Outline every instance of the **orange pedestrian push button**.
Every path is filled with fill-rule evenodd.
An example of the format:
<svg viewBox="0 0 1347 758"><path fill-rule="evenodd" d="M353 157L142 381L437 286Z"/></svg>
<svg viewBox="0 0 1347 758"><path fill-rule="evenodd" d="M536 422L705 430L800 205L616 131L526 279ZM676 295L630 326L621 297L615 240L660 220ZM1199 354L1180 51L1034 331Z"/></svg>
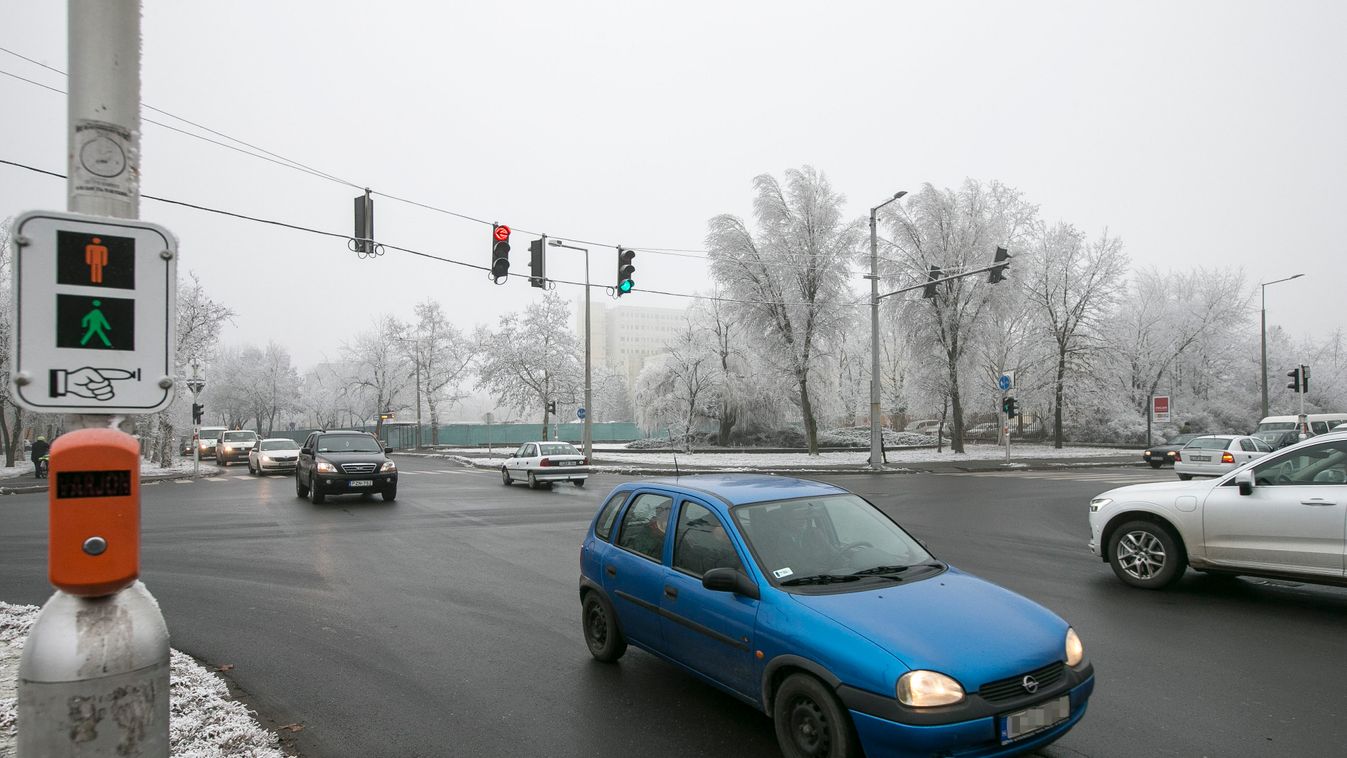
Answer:
<svg viewBox="0 0 1347 758"><path fill-rule="evenodd" d="M82 429L59 436L50 447L49 522L49 580L56 588L71 594L88 597L107 596L131 585L139 576L140 503L139 480L139 443L129 435L113 429Z"/></svg>

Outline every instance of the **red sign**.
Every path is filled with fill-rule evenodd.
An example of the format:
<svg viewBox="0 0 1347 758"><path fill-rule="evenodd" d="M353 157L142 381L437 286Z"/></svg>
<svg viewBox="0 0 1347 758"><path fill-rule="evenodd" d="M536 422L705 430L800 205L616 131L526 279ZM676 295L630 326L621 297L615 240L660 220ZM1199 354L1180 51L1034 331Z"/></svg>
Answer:
<svg viewBox="0 0 1347 758"><path fill-rule="evenodd" d="M494 238L499 241L505 241L509 238L511 231L509 227L504 225L499 225L494 228Z"/></svg>
<svg viewBox="0 0 1347 758"><path fill-rule="evenodd" d="M1153 406L1152 412L1154 420L1158 422L1166 422L1170 420L1170 398L1167 396L1155 396L1152 398Z"/></svg>

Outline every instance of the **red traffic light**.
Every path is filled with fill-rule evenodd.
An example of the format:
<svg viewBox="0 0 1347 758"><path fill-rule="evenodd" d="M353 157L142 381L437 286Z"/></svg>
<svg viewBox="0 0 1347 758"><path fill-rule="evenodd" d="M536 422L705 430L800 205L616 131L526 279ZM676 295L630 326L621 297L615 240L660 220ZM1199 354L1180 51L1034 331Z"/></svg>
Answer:
<svg viewBox="0 0 1347 758"><path fill-rule="evenodd" d="M508 240L511 233L510 227L503 225L499 225L494 228L493 232L495 240L504 241Z"/></svg>

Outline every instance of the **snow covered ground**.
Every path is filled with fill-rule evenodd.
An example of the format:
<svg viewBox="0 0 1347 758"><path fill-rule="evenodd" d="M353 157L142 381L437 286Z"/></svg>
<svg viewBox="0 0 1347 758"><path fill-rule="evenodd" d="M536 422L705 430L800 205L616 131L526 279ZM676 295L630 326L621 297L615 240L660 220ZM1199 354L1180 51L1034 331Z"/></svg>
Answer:
<svg viewBox="0 0 1347 758"><path fill-rule="evenodd" d="M192 475L193 463L191 459L177 458L171 467L165 469L160 464L142 460L141 465L141 476ZM0 467L0 479L11 477L26 476L32 476L34 468L30 462L11 467ZM200 465L200 473L204 476L212 476L219 473L220 468L212 463L202 461Z"/></svg>
<svg viewBox="0 0 1347 758"><path fill-rule="evenodd" d="M170 665L170 754L176 758L286 758L277 736L261 727L244 705L230 699L226 685L220 678L183 653L173 650ZM16 680L21 651L29 628L40 610L36 606L14 605L0 601L0 758L12 758L16 736Z"/></svg>
<svg viewBox="0 0 1347 758"><path fill-rule="evenodd" d="M726 468L767 468L862 467L867 465L868 451L823 453L815 457L800 453L676 453L679 466ZM1002 460L1006 454L1004 448L998 445L967 445L964 454L955 454L946 447L942 453L932 448L887 452L888 465L899 467L905 464L938 462L989 461ZM1086 447L1065 447L1059 450L1049 446L1012 446L1011 461L1095 458L1140 455L1140 450ZM638 453L599 449L595 455L597 466L668 466L673 464L675 454L671 452L650 452ZM447 455L460 456L477 465L500 465L505 459L505 454L484 455L481 448L460 448L441 451Z"/></svg>

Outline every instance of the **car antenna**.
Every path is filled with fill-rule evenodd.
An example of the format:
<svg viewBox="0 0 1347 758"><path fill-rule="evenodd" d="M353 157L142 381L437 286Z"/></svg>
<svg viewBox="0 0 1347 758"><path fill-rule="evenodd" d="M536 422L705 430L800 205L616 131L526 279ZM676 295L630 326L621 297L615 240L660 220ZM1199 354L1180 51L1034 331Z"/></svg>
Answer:
<svg viewBox="0 0 1347 758"><path fill-rule="evenodd" d="M681 476L678 465L676 453L673 453L673 458L675 469L675 474L676 478Z"/></svg>

